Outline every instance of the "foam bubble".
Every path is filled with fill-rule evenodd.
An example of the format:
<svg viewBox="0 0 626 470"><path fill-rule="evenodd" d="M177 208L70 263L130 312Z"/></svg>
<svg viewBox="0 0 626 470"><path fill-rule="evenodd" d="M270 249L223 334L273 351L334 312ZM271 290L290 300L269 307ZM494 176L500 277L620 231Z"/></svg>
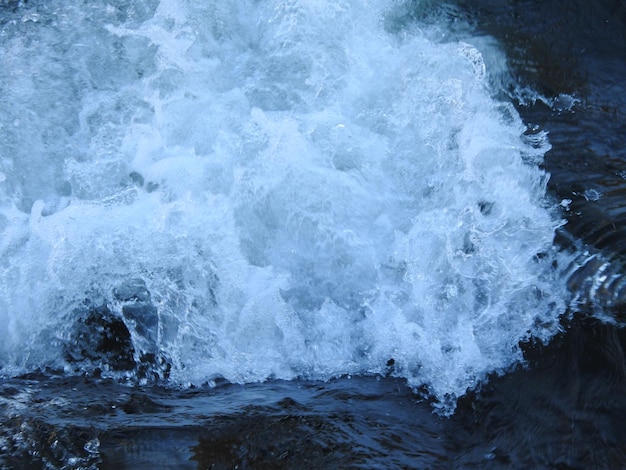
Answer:
<svg viewBox="0 0 626 470"><path fill-rule="evenodd" d="M29 158L3 157L0 313L2 372L9 373L48 364L65 365L64 350L85 300L104 303L127 323L137 354L159 350L172 364L170 380L178 383L203 382L218 376L237 382L300 377L323 379L342 374L382 373L393 358L396 372L414 386L427 385L440 400L459 396L490 372L503 370L522 358L517 343L532 334L545 340L552 335L565 298L564 287L551 266L553 231L559 224L544 202L546 174L536 166L549 146L542 134L531 144L522 137L525 127L512 106L495 99L492 75L505 73L493 42L483 38L442 41L424 25L397 16L395 1L375 8L359 0L276 2L164 2L144 10L141 19L98 7L41 7L37 23L4 41L4 77L14 76L7 104L26 103L5 119L30 117L27 131L2 123L5 147ZM157 312L156 330L146 334L139 319L123 317L124 304L113 293L132 278L143 281ZM57 99L59 87L74 90L58 114L33 112ZM19 69L35 57L36 81ZM23 149L17 145L26 131L36 136ZM40 55L42 38L55 53Z"/></svg>

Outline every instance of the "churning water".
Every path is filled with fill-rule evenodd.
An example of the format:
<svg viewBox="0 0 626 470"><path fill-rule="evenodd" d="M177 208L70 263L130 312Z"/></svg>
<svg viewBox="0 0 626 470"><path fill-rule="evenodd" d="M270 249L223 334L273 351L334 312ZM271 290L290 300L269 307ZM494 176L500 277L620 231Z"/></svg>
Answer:
<svg viewBox="0 0 626 470"><path fill-rule="evenodd" d="M129 334L130 363L146 361L156 374L174 385L203 384L221 378L238 383L297 378L316 379L389 372L429 391L448 412L457 399L490 373L504 371L521 359L519 342L530 337L546 340L554 334L568 297L552 243L560 221L555 202L546 198L547 175L540 167L549 145L546 134L529 131L509 100L507 61L497 42L486 36L472 36L464 26L419 20L417 2L349 0L187 1L100 2L76 3L52 0L2 10L0 89L0 372L7 377L46 367L75 375L97 367L105 375L133 377L138 369L112 364L88 349L89 324L101 333L114 323Z"/></svg>

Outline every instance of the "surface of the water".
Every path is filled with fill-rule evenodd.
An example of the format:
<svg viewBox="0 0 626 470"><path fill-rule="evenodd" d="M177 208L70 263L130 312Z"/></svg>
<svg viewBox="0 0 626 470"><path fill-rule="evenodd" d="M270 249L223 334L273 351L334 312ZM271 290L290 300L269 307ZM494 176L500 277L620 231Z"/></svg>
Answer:
<svg viewBox="0 0 626 470"><path fill-rule="evenodd" d="M626 174L624 99L626 8L619 0L593 3L527 2L282 2L160 3L70 5L54 2L2 3L0 124L1 282L0 286L1 464L10 467L131 467L160 465L195 468L273 468L606 467L624 467L624 336L619 326L623 292L623 181ZM515 369L525 349L530 369ZM541 344L561 329L548 348Z"/></svg>
<svg viewBox="0 0 626 470"><path fill-rule="evenodd" d="M426 386L449 412L455 400L489 373L504 370L522 357L517 342L530 336L547 340L555 331L567 294L551 240L561 222L557 207L545 194L547 175L538 167L549 145L542 131L530 136L511 102L498 96L508 69L495 40L411 17L416 5L381 1L376 7L356 0L348 2L220 2L199 6L180 1L148 2L140 9L123 4L79 6L48 2L21 7L3 29L4 60L2 192L2 373L13 375L45 367L81 373L97 366L105 372L135 371L131 362L146 356L166 365L169 383L199 385L219 377L238 383L297 378L324 380L340 375L381 373L392 359L395 373L416 387ZM128 333L132 354L113 363L95 354L106 346L94 343L94 331L116 320Z"/></svg>

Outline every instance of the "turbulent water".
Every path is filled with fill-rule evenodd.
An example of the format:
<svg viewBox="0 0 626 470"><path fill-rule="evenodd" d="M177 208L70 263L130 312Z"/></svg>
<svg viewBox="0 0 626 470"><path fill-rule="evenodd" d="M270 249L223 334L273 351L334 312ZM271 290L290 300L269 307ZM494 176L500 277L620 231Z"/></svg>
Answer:
<svg viewBox="0 0 626 470"><path fill-rule="evenodd" d="M593 202L606 200L607 178L588 184L588 154L575 155L588 141L565 144L575 113L588 108L580 65L565 77L552 62L554 52L529 38L541 23L519 2L483 3L480 14L462 2L329 0L74 2L0 0L0 348L1 465L18 466L26 454L34 463L54 468L137 466L169 459L172 466L273 468L394 467L573 465L579 460L612 467L622 456L557 452L563 442L550 440L571 424L556 405L527 415L527 401L515 397L536 393L517 366L526 358L534 365L532 382L557 391L563 384L550 378L557 369L587 373L593 360L559 365L564 354L576 356L572 329L543 353L532 352L567 327L570 310L586 305L600 318L622 306L620 242L597 242L597 223L606 229L622 202L594 209ZM607 365L608 389L620 394L623 334L589 325L602 343L586 342ZM543 438L529 461L519 440L506 451L491 411L528 418L517 425ZM532 21L503 33L503 18L515 18L520 7ZM503 391L482 403L473 393L480 387L488 398L487 377ZM391 425L385 415L403 417Z"/></svg>
<svg viewBox="0 0 626 470"><path fill-rule="evenodd" d="M490 37L471 37L410 19L411 2L206 2L162 1L135 5L98 3L71 7L64 2L30 3L5 22L2 38L2 219L0 323L2 374L10 375L44 367L75 369L66 354L76 340L74 329L90 307L105 306L129 328L135 356L155 353L170 364L169 381L200 384L219 377L239 384L273 378L327 379L338 375L382 373L392 359L395 373L414 386L425 385L441 401L460 396L488 373L503 370L520 359L519 341L530 336L549 339L564 305L564 284L552 267L556 254L550 245L561 219L545 198L547 175L538 167L549 145L543 133L525 136L526 126L498 88L507 72L501 50Z"/></svg>

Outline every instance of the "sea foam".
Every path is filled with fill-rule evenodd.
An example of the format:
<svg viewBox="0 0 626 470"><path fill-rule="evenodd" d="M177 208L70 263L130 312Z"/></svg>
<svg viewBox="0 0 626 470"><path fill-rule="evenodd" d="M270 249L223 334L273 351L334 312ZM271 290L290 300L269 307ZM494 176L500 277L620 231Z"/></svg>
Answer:
<svg viewBox="0 0 626 470"><path fill-rule="evenodd" d="M0 138L0 373L10 375L49 365L73 370L64 354L83 306L105 304L128 325L137 354L156 350L172 364L168 380L176 384L202 383L221 377L234 382L300 378L327 379L337 375L390 373L406 378L411 387L425 386L446 407L490 373L503 371L522 359L518 343L532 336L545 340L553 335L566 298L564 284L554 266L553 234L560 223L544 194L548 176L538 166L549 146L545 135L523 136L526 128L511 103L502 100L497 78L506 75L506 60L492 39L449 31L410 13L425 6L417 2L346 0L161 2L117 2L72 6L59 1L35 3L28 12L6 13L0 41ZM158 319L149 335L136 319L125 317L115 291L138 279L148 291Z"/></svg>

